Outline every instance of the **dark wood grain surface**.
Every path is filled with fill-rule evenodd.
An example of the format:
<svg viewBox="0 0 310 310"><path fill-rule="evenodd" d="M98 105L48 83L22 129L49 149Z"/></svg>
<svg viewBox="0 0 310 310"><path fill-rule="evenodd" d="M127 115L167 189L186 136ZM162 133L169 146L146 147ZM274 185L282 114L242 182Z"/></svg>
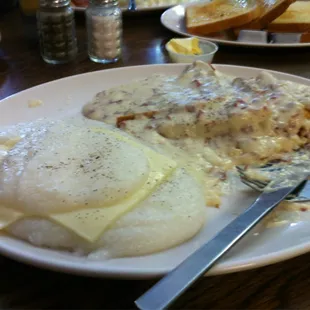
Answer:
<svg viewBox="0 0 310 310"><path fill-rule="evenodd" d="M22 17L17 9L0 16L0 31L2 35L0 46L0 99L30 87L49 81L71 75L114 67L170 62L164 50L164 44L174 35L160 25L159 14L139 15L125 17L123 59L119 63L107 66L93 63L88 59L86 51L86 36L83 13L76 16L79 45L79 55L73 63L57 66L45 64L40 57L35 27L35 18ZM0 257L1 280L0 285L0 309L134 309L133 301L155 282L153 281L129 281L97 279L60 274L35 268ZM192 288L175 304L174 308L189 309L310 309L310 253L284 262L254 270L226 275L204 278ZM227 48L221 46L213 62L266 68L288 72L310 78L310 49L276 50L245 48Z"/></svg>

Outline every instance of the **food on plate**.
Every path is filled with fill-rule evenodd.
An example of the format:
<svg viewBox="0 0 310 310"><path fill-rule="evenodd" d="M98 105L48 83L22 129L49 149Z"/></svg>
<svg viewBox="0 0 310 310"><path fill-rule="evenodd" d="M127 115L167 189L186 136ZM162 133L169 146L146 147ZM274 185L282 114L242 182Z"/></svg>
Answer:
<svg viewBox="0 0 310 310"><path fill-rule="evenodd" d="M195 37L191 38L173 39L172 39L168 42L167 47L171 50L176 53L187 55L200 55L202 54L202 50L199 46L199 39Z"/></svg>
<svg viewBox="0 0 310 310"><path fill-rule="evenodd" d="M289 6L289 8L281 15L271 22L268 26L268 30L272 32L280 32L303 33L308 33L310 30L310 2L306 1L297 1Z"/></svg>
<svg viewBox="0 0 310 310"><path fill-rule="evenodd" d="M211 1L206 1L194 3L186 7L185 12L185 21L188 32L201 35L218 32L231 28L234 28L249 23L258 17L260 13L260 7L253 1L252 3L242 0L215 0Z"/></svg>
<svg viewBox="0 0 310 310"><path fill-rule="evenodd" d="M205 224L206 206L220 206L222 197L236 190L240 192L240 182L235 170L236 165L260 165L271 161L283 164L309 160L310 124L310 87L277 79L270 72L261 71L257 76L244 78L228 75L205 63L197 61L183 70L179 75L156 74L102 91L83 107L84 118L79 115L56 120L43 120L2 128L0 135L0 230L10 235L27 241L37 246L60 249L97 258L124 257L150 254L176 246L195 236ZM285 202L284 207L289 211L292 204Z"/></svg>
<svg viewBox="0 0 310 310"><path fill-rule="evenodd" d="M252 29L257 30L266 28L269 24L279 16L286 11L286 9L296 0L257 0L256 2L257 4L260 8L260 14L255 20L248 24L243 25L241 28L244 29Z"/></svg>
<svg viewBox="0 0 310 310"><path fill-rule="evenodd" d="M240 32L253 30L262 32L267 31L271 33L275 40L271 39L273 43L303 43L310 42L310 13L310 6L308 1L282 0L253 0L253 2L230 2L230 0L214 0L210 2L198 3L192 4L186 7L186 14L185 18L187 31L193 34L204 35L234 39L238 38L239 41L245 41L239 37L245 34ZM255 33L246 33L249 38L248 42L258 42L254 36ZM277 37L277 33L291 33L290 37L281 36ZM250 13L247 15L242 13L247 7ZM234 9L227 9L233 3ZM241 6L240 13L237 5ZM241 8L243 3L246 8ZM248 21L243 15L250 19ZM225 13L227 10L229 14ZM256 37L260 34L257 33Z"/></svg>
<svg viewBox="0 0 310 310"><path fill-rule="evenodd" d="M28 107L31 108L35 108L39 107L43 105L43 101L38 99L30 99L32 100L28 100Z"/></svg>
<svg viewBox="0 0 310 310"><path fill-rule="evenodd" d="M170 76L157 74L97 93L93 100L84 106L83 113L86 117L104 122L119 128L154 148L159 152L168 156L193 173L205 186L206 205L220 206L221 197L229 188L229 176L236 165L263 164L272 160L282 160L288 162L294 151L310 143L310 87L277 79L270 73L263 71L255 77L243 78L223 74L206 63L198 61L189 66L178 76Z"/></svg>
<svg viewBox="0 0 310 310"><path fill-rule="evenodd" d="M195 37L191 38L181 39L171 39L165 46L167 52L172 62L181 63L186 63L190 64L194 61L198 60L203 61L207 63L212 63L213 58L216 53L219 47L214 43L210 41L202 41Z"/></svg>
<svg viewBox="0 0 310 310"><path fill-rule="evenodd" d="M300 43L310 43L310 32L306 33L301 33L300 36Z"/></svg>
<svg viewBox="0 0 310 310"><path fill-rule="evenodd" d="M119 257L143 255L163 250L177 245L193 237L205 223L205 205L203 189L195 175L168 157L145 145L126 133L103 123L81 118L77 116L55 121L39 120L32 123L15 125L2 130L0 142L3 146L0 167L0 229L13 236L26 240L35 245L68 250L78 253L95 255L101 257Z"/></svg>

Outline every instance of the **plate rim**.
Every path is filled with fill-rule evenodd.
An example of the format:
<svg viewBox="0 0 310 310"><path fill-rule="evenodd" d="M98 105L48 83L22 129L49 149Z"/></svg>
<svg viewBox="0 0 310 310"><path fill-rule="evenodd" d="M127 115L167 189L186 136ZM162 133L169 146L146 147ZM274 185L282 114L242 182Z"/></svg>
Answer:
<svg viewBox="0 0 310 310"><path fill-rule="evenodd" d="M86 276L107 278L138 279L143 279L159 277L170 271L165 267L156 269L147 267L138 269L131 267L122 272L118 268L106 266L101 270L96 263L92 268L83 264L83 258L79 263L75 264L69 261L49 259L47 255L40 256L32 251L32 248L38 248L28 243L9 236L0 234L0 254L18 261L42 268L72 274ZM305 241L293 246L266 254L248 258L240 258L235 262L223 261L215 266L208 272L207 276L217 275L252 269L276 263L301 255L310 251L310 241ZM40 84L11 95L0 101L0 106L8 100L17 96L22 95L28 91L61 81L73 79L78 79L82 76L99 75L104 73L106 75L110 71L129 71L134 68L143 70L149 68L156 67L160 69L166 67L184 68L189 64L150 64L148 65L134 66L106 69L79 74L70 76ZM214 64L215 68L221 69L250 70L256 72L263 70L278 75L280 75L289 80L297 79L300 83L304 82L310 86L310 79L279 71L264 69L265 68L220 64ZM14 246L15 242L22 242L29 249L26 253L20 251L18 247ZM60 253L60 251L54 250L46 250L55 252ZM9 242L13 240L13 245Z"/></svg>
<svg viewBox="0 0 310 310"><path fill-rule="evenodd" d="M134 14L135 12L138 13L154 11L158 11L165 10L172 7L174 5L163 5L161 6L151 7L141 8L137 8L133 11L132 11L127 8L121 8L122 12L125 13L129 13ZM85 11L87 7L79 6L78 6L73 3L71 3L72 8L76 11L79 12L83 12Z"/></svg>
<svg viewBox="0 0 310 310"><path fill-rule="evenodd" d="M83 261L79 264L65 263L67 264L60 264L53 259L49 260L44 255L44 259L40 259L36 256L32 256L30 253L24 254L20 254L16 247L12 249L9 247L3 248L1 243L2 237L0 235L0 254L6 257L25 264L43 269L68 274L98 278L121 279L130 279L134 280L151 279L162 277L171 271L164 268L159 268L151 270L141 270L134 268L125 272L122 272L118 269L114 268L104 270L98 269L95 264L92 268L81 268L80 264L83 265ZM242 260L235 264L231 264L223 263L217 264L204 275L206 277L211 276L215 276L256 269L261 267L265 267L291 259L310 252L310 242L305 242L286 250L278 251L271 254L258 256L254 259L248 259ZM278 255L280 251L282 254ZM6 235L5 238L9 238Z"/></svg>
<svg viewBox="0 0 310 310"><path fill-rule="evenodd" d="M167 23L166 20L168 20L167 16L173 12L179 7L179 8L184 10L188 4L181 4L168 8L161 14L160 21L163 26L169 30L180 35L188 37L192 37L194 36L198 38L203 41L211 41L216 43L225 45L230 46L245 47L269 48L273 49L282 48L303 48L310 47L310 43L287 43L281 44L277 43L273 44L263 43L257 43L245 42L231 41L223 39L218 39L210 37L206 37L196 36L191 34L187 32L180 31Z"/></svg>

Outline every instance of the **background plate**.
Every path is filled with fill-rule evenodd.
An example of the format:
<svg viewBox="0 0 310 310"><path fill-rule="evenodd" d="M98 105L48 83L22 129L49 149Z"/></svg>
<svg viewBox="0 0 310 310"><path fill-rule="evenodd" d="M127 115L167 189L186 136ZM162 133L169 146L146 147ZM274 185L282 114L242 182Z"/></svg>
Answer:
<svg viewBox="0 0 310 310"><path fill-rule="evenodd" d="M185 9L186 5L177 5L167 10L162 14L161 18L161 22L163 26L172 31L178 34L185 36L193 36L192 34L188 33L185 24ZM198 36L197 37L202 40L209 40L218 43L227 45L238 46L256 47L273 48L289 48L287 47L293 48L310 47L310 43L300 43L292 44L294 43L286 44L272 44L268 43L264 44L260 43L242 42L234 41L236 40L229 39L229 32L224 32L220 37L216 37Z"/></svg>
<svg viewBox="0 0 310 310"><path fill-rule="evenodd" d="M148 278L162 275L168 272L209 239L251 203L255 198L253 191L244 191L234 197L224 199L223 204L219 209L206 207L207 223L201 232L191 240L178 247L159 253L142 257L114 259L103 261L93 261L80 257L75 257L67 253L35 247L25 242L0 234L0 254L34 265L54 270L70 273L101 277L136 278ZM55 118L74 113L80 113L82 106L93 98L96 93L113 86L126 83L133 79L145 77L155 73L174 75L181 73L185 69L185 64L168 64L164 65L153 65L130 67L92 72L65 78L34 87L7 98L0 102L0 123L2 127L20 122L33 120L43 117ZM310 251L310 212L303 212L302 217L296 212L292 216L293 222L278 227L268 228L260 225L245 238L207 274L219 274L248 269L281 261ZM231 75L246 77L257 75L262 69L222 65L216 65L217 69ZM310 86L310 80L288 74L273 72L276 77L302 83ZM36 108L28 108L28 100L39 99L45 104Z"/></svg>
<svg viewBox="0 0 310 310"><path fill-rule="evenodd" d="M162 11L171 7L177 4L182 3L192 2L198 0L165 0L167 1L142 0L138 1L136 0L137 6L136 10L134 11L128 11L127 8L122 8L123 12L132 12L130 13L139 12L143 12ZM72 2L71 4L73 8L77 11L85 11L86 7L76 5ZM141 6L140 2L141 3L148 3L146 2L151 2L150 4ZM159 3L163 2L168 3L164 5L160 4L156 4L156 2L160 2Z"/></svg>

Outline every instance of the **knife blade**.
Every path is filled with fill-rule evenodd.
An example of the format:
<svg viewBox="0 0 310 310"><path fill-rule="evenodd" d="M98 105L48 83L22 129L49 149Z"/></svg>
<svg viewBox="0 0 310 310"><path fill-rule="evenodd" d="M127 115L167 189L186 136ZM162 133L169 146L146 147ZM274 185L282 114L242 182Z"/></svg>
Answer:
<svg viewBox="0 0 310 310"><path fill-rule="evenodd" d="M216 235L216 236L192 254L173 270L139 298L135 302L136 306L142 310L158 310L165 309L203 275L214 265L216 261L229 251L229 249L239 241L262 219L268 214L285 198L304 182L307 177L303 176L292 185L283 188L279 188L272 191L263 192L254 202L254 203Z"/></svg>
<svg viewBox="0 0 310 310"><path fill-rule="evenodd" d="M310 183L309 178L305 183L301 190L300 190L294 199L288 201L305 202L306 202L310 201Z"/></svg>

